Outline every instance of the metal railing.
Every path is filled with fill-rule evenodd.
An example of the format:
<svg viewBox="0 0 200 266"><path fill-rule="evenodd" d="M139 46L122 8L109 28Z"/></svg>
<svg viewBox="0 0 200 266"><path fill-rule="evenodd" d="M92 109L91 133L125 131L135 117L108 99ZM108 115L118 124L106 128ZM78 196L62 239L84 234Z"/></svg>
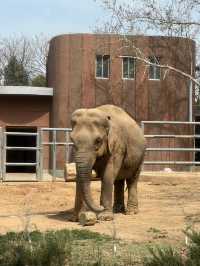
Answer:
<svg viewBox="0 0 200 266"><path fill-rule="evenodd" d="M36 166L36 180L42 180L43 176L44 168L44 162L48 161L44 157L44 148L48 147L48 152L52 160L50 167L52 171L52 178L54 181L56 177L57 167L57 159L58 147L63 146L64 150L61 155L62 158L67 164L70 160L70 148L73 144L70 140L69 132L70 133L72 129L70 128L42 128L37 130L39 131L34 133L28 132L7 132L0 128L0 177L2 181L6 180L6 166ZM164 138L169 139L185 139L189 142L191 138L191 140L200 139L200 134L195 134L195 126L200 126L200 122L192 122L170 121L142 121L141 126L143 129L146 139L150 140L154 139L158 141ZM185 125L194 126L191 130L192 134L186 132L186 134L176 134L171 130L169 130L169 134L159 132L155 134L145 134L146 127L150 125L152 126L171 125L177 126ZM7 151L11 150L25 150L36 151L36 158L35 162L13 162L7 161ZM155 147L147 146L147 152L160 153L165 152L174 153L179 152L181 153L186 152L190 153L195 154L195 152L200 152L200 147L195 148L195 146L189 147L189 145L184 147L170 147L166 146L158 147L158 144ZM9 135L18 136L36 136L36 146L32 147L22 146L21 147L15 146L8 146L7 138ZM193 156L193 160L179 160L145 160L143 165L200 165L200 161L195 161ZM58 135L62 133L62 139L60 135ZM45 135L46 132L49 135Z"/></svg>
<svg viewBox="0 0 200 266"><path fill-rule="evenodd" d="M67 164L69 161L69 154L70 154L69 150L71 145L74 143L70 142L70 138L69 133L73 130L70 128L41 128L40 131L40 150L40 179L42 179L43 175L43 160L44 160L43 156L44 146L48 146L51 148L52 154L51 152L52 160L52 172L53 180L55 180L56 176L56 160L57 150L57 146L64 146L65 148L64 159ZM57 133L59 132L63 132L64 134L64 141L61 141L61 142L57 140ZM47 132L51 134L53 136L49 136L50 140L51 141L43 141L44 137L44 132Z"/></svg>
<svg viewBox="0 0 200 266"><path fill-rule="evenodd" d="M145 159L144 164L147 165L200 165L200 162L194 160L195 156L195 152L199 152L200 148L195 148L195 144L194 143L196 139L200 139L200 135L196 134L195 133L195 126L200 125L200 122L177 121L176 121L142 121L141 124L144 134L148 142L148 139L157 139L159 142L159 139L165 138L172 139L189 139L193 140L193 147L159 147L161 148L153 147L147 147L147 152L192 152L193 154L193 159L190 161L181 161L176 160L164 161L157 161L151 160L153 161L146 161ZM177 126L186 125L194 126L194 128L192 128L193 134L145 134L145 130L148 125L158 126L159 125L173 125Z"/></svg>

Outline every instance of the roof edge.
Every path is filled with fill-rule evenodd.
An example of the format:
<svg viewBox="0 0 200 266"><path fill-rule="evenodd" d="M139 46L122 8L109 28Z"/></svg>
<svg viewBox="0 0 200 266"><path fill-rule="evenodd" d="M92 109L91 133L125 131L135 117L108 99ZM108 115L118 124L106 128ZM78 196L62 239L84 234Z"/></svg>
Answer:
<svg viewBox="0 0 200 266"><path fill-rule="evenodd" d="M45 87L41 87L23 86L0 86L0 95L25 95L38 96L53 96L53 88Z"/></svg>

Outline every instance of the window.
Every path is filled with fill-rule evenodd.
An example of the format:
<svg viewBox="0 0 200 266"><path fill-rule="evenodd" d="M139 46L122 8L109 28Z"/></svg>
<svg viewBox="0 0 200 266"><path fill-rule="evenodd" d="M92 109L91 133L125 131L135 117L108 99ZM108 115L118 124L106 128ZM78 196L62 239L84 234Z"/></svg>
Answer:
<svg viewBox="0 0 200 266"><path fill-rule="evenodd" d="M160 80L161 76L161 74L160 67L155 65L149 65L149 79L152 80ZM149 57L149 61L152 63L157 64L159 64L159 58L157 57Z"/></svg>
<svg viewBox="0 0 200 266"><path fill-rule="evenodd" d="M108 55L96 55L96 77L99 78L109 78L110 72L110 56Z"/></svg>
<svg viewBox="0 0 200 266"><path fill-rule="evenodd" d="M135 77L135 58L133 57L124 56L123 59L122 66L123 72L122 70L123 74L123 79L134 79Z"/></svg>

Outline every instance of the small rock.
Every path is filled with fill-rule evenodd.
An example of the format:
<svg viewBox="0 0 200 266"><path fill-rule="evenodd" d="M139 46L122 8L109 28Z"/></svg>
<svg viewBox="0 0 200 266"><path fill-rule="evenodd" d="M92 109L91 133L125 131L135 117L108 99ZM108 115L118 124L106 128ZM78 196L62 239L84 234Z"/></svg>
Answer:
<svg viewBox="0 0 200 266"><path fill-rule="evenodd" d="M93 225L97 222L97 218L95 213L90 211L86 211L88 212L84 212L80 213L79 218L79 223L83 226L88 226Z"/></svg>

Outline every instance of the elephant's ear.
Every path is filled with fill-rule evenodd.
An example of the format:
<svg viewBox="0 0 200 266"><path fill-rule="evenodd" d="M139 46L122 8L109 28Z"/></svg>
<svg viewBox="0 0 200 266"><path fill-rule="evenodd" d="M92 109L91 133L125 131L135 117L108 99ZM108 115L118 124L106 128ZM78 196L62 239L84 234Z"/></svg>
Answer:
<svg viewBox="0 0 200 266"><path fill-rule="evenodd" d="M117 143L117 131L111 120L112 119L108 116L109 123L108 138L108 148L110 153L112 154Z"/></svg>

